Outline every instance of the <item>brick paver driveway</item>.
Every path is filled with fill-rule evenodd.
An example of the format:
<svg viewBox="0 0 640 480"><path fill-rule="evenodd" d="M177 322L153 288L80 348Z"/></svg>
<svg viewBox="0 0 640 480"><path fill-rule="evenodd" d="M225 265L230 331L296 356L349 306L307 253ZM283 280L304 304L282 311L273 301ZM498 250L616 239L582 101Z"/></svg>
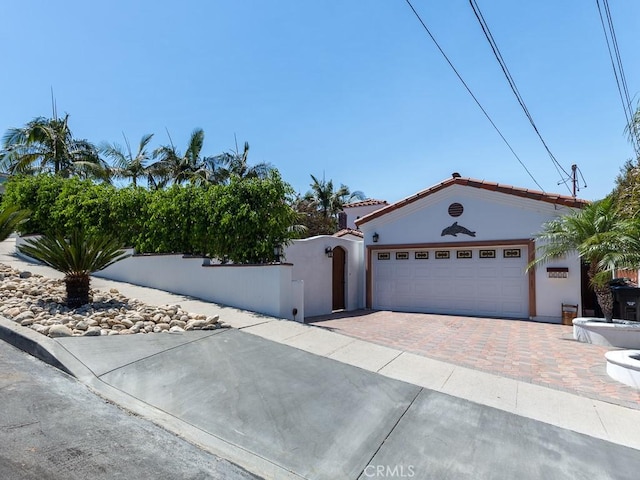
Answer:
<svg viewBox="0 0 640 480"><path fill-rule="evenodd" d="M604 353L612 348L581 343L574 340L571 326L516 320L492 319L381 311L341 312L330 316L308 319L308 323L356 338L454 364L495 374L633 408L640 409L640 392L613 380L607 374Z"/></svg>

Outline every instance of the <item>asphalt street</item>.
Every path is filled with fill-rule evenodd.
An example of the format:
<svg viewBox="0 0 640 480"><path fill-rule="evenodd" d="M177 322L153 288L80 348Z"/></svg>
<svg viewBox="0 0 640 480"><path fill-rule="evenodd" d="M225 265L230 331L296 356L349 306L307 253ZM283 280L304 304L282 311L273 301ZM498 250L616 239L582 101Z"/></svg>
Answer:
<svg viewBox="0 0 640 480"><path fill-rule="evenodd" d="M178 479L203 480L217 479L246 480L259 478L231 463L205 451L142 418L130 414L97 396L73 378L0 340L0 477L4 480L64 480L159 479L174 480Z"/></svg>

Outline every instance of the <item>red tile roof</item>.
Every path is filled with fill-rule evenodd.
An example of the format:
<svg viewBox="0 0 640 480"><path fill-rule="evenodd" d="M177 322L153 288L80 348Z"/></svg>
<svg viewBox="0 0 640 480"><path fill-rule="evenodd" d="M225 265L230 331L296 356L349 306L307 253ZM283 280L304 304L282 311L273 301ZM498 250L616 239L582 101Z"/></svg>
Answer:
<svg viewBox="0 0 640 480"><path fill-rule="evenodd" d="M365 237L361 231L348 228L339 231L334 234L333 235L333 236L338 237L342 237L348 235L352 235L363 238Z"/></svg>
<svg viewBox="0 0 640 480"><path fill-rule="evenodd" d="M575 208L581 208L590 203L586 200L578 199L574 197L528 189L474 179L458 177L453 177L404 199L373 212L360 218L355 221L356 225L359 226L369 221L384 215L390 212L403 207L427 196L453 185L459 185L472 187L516 196L545 202Z"/></svg>
<svg viewBox="0 0 640 480"><path fill-rule="evenodd" d="M387 205L388 203L387 201L383 200L370 199L366 199L361 201L349 203L343 205L343 208L349 208L366 206L379 205Z"/></svg>

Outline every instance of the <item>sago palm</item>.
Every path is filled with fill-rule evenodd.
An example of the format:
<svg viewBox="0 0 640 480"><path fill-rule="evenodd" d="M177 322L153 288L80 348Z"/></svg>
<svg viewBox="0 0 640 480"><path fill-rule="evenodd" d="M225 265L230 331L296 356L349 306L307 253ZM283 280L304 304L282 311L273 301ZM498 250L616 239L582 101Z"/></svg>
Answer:
<svg viewBox="0 0 640 480"><path fill-rule="evenodd" d="M640 264L640 222L637 218L626 219L616 207L615 203L610 196L602 200L594 202L581 209L548 222L543 227L543 231L535 237L541 242L536 251L537 259L528 266L531 268L554 259L561 258L573 252L577 252L582 261L588 264L588 277L593 287L599 304L607 321L612 321L613 305L613 296L608 283L616 269L637 268Z"/></svg>
<svg viewBox="0 0 640 480"><path fill-rule="evenodd" d="M27 219L29 215L29 211L25 210L21 210L13 206L11 206L4 209L0 214L0 241L4 241L6 239L16 230L19 225Z"/></svg>
<svg viewBox="0 0 640 480"><path fill-rule="evenodd" d="M19 247L21 252L35 259L39 260L58 271L65 274L64 280L66 288L67 304L70 308L76 308L89 302L90 280L90 274L99 271L128 256L121 248L120 244L116 239L104 235L100 236L86 236L78 231L73 231L67 239L62 235L45 236L37 240L28 240L25 245Z"/></svg>

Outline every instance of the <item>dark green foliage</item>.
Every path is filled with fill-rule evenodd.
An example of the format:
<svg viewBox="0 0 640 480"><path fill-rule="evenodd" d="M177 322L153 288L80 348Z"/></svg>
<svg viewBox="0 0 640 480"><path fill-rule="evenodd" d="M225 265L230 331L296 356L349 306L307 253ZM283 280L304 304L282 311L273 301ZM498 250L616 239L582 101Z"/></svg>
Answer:
<svg viewBox="0 0 640 480"><path fill-rule="evenodd" d="M628 218L637 218L640 214L640 162L628 160L622 168L616 180L616 185L612 193L617 206L621 214ZM640 113L637 117L640 118Z"/></svg>
<svg viewBox="0 0 640 480"><path fill-rule="evenodd" d="M245 179L232 178L230 185L217 187L224 193L215 197L216 204L207 220L223 233L218 235L215 230L211 232L210 243L216 256L224 255L235 263L256 263L273 260L274 256L273 249L276 244L286 244L294 235L292 228L297 221L297 214L284 200L292 194L291 188L280 180L279 175L273 170L266 179L253 178Z"/></svg>
<svg viewBox="0 0 640 480"><path fill-rule="evenodd" d="M5 194L3 198L3 208L14 205L22 209L28 209L31 213L30 218L18 227L18 232L22 234L41 233L47 233L51 231L52 221L51 215L54 210L54 206L63 185L63 179L51 175L40 175L36 176L11 177L7 183Z"/></svg>
<svg viewBox="0 0 640 480"><path fill-rule="evenodd" d="M79 230L91 235L108 235L118 240L120 244L133 247L140 253L174 253L199 254L228 259L237 263L254 263L267 262L274 259L273 247L277 244L285 244L295 235L291 227L297 223L297 216L290 206L291 187L282 181L275 169L264 178L233 178L228 185L174 185L165 190L151 190L132 186L120 189L112 186L74 178L66 179L50 175L29 176L11 179L7 184L3 206L15 205L33 212L30 220L18 227L21 234L35 233L54 234L59 231Z"/></svg>
<svg viewBox="0 0 640 480"><path fill-rule="evenodd" d="M2 241L9 237L19 226L22 223L28 218L29 211L25 210L21 210L14 206L11 206L4 209L0 213L0 241Z"/></svg>

